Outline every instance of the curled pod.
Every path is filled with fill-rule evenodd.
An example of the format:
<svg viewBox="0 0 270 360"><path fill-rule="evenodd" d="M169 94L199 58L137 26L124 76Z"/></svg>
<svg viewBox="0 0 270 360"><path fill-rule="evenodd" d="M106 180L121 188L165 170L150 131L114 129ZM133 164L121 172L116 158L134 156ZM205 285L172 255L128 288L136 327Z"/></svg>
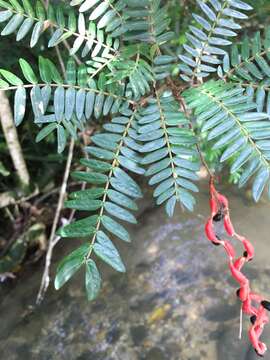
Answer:
<svg viewBox="0 0 270 360"><path fill-rule="evenodd" d="M248 240L244 238L242 242L243 242L243 245L246 251L248 256L247 257L247 258L249 261L253 259L254 255L254 248L252 244Z"/></svg>
<svg viewBox="0 0 270 360"><path fill-rule="evenodd" d="M231 272L231 273L233 277L241 286L241 287L247 284L248 283L248 279L245 276L245 275L240 272L240 271L235 268L232 262L231 261L229 265Z"/></svg>
<svg viewBox="0 0 270 360"><path fill-rule="evenodd" d="M246 257L243 256L243 257L238 258L234 263L234 267L238 270L240 271L245 263L246 261Z"/></svg>
<svg viewBox="0 0 270 360"><path fill-rule="evenodd" d="M228 210L229 208L229 203L227 198L223 195L219 193L217 193L217 196L218 200L225 210Z"/></svg>
<svg viewBox="0 0 270 360"><path fill-rule="evenodd" d="M240 300L243 301L247 300L249 296L250 290L249 283L246 284L240 288L239 295Z"/></svg>
<svg viewBox="0 0 270 360"><path fill-rule="evenodd" d="M224 227L228 235L232 237L232 236L236 235L235 234L234 228L231 222L230 218L228 214L227 213L224 217Z"/></svg>
<svg viewBox="0 0 270 360"><path fill-rule="evenodd" d="M243 300L242 308L243 312L248 315L257 315L257 309L253 306L252 305L250 298L249 296L244 302ZM240 288L239 290L239 295L240 293Z"/></svg>
<svg viewBox="0 0 270 360"><path fill-rule="evenodd" d="M230 258L233 259L235 258L235 251L233 247L228 241L224 241L224 245L223 245L225 249L225 250Z"/></svg>
<svg viewBox="0 0 270 360"><path fill-rule="evenodd" d="M211 197L209 201L209 203L211 211L211 215L213 216L218 213L218 206L217 202L214 197Z"/></svg>
<svg viewBox="0 0 270 360"><path fill-rule="evenodd" d="M208 239L212 242L219 244L221 242L217 237L215 233L213 223L212 218L209 218L207 222L206 221L205 229L205 233Z"/></svg>

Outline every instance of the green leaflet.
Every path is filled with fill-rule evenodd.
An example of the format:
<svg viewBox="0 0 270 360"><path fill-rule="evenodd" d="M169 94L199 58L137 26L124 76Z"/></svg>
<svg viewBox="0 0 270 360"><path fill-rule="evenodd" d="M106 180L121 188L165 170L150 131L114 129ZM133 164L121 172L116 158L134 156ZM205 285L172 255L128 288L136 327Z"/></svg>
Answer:
<svg viewBox="0 0 270 360"><path fill-rule="evenodd" d="M57 147L58 153L62 153L64 151L67 139L65 130L63 126L61 125L57 125L57 143L58 149Z"/></svg>
<svg viewBox="0 0 270 360"><path fill-rule="evenodd" d="M48 63L47 59L41 56L39 56L39 70L41 79L46 83L50 84L52 80L51 68L50 67Z"/></svg>
<svg viewBox="0 0 270 360"><path fill-rule="evenodd" d="M80 220L78 220L70 224L64 226L58 230L57 234L62 237L87 237L93 234L95 230L95 226L98 220L98 217L94 215Z"/></svg>
<svg viewBox="0 0 270 360"><path fill-rule="evenodd" d="M80 171L76 171L72 173L72 177L77 180L84 181L93 184L103 184L107 182L108 178L106 175L98 173L93 173L95 172L89 173Z"/></svg>
<svg viewBox="0 0 270 360"><path fill-rule="evenodd" d="M111 218L107 216L103 216L101 220L102 223L105 228L110 232L121 239L122 240L128 242L130 242L130 238L129 234L125 228L121 225L115 221Z"/></svg>
<svg viewBox="0 0 270 360"><path fill-rule="evenodd" d="M135 202L127 196L118 191L116 191L111 189L107 191L108 198L114 202L129 209L133 210L137 210L138 208Z"/></svg>
<svg viewBox="0 0 270 360"><path fill-rule="evenodd" d="M130 223L136 224L137 222L135 218L130 212L111 202L106 202L104 205L105 210L110 214L113 216Z"/></svg>
<svg viewBox="0 0 270 360"><path fill-rule="evenodd" d="M95 263L92 259L88 259L86 263L86 267L85 272L86 270L85 277L85 287L88 301L92 301L93 300L97 297L101 287L101 277L99 272Z"/></svg>
<svg viewBox="0 0 270 360"><path fill-rule="evenodd" d="M95 199L99 198L103 196L105 191L104 188L90 188L92 189L81 190L70 193L69 196L72 199Z"/></svg>
<svg viewBox="0 0 270 360"><path fill-rule="evenodd" d="M100 231L98 231L97 236L97 242L98 243L94 244L93 249L96 255L111 266L116 270L120 272L125 272L125 267L123 263L117 250L111 241L104 232Z"/></svg>
<svg viewBox="0 0 270 360"><path fill-rule="evenodd" d="M4 78L5 79L12 85L17 86L23 85L23 84L22 80L17 77L17 76L10 72L3 69L0 69L0 73Z"/></svg>
<svg viewBox="0 0 270 360"><path fill-rule="evenodd" d="M57 271L54 284L56 290L60 289L74 274L78 271L85 261L85 257L87 254L88 249L88 245L84 244L64 258L60 263L57 269Z"/></svg>
<svg viewBox="0 0 270 360"><path fill-rule="evenodd" d="M34 73L32 68L28 62L21 58L19 61L23 74L26 80L30 82L32 84L37 84L38 81L37 78Z"/></svg>
<svg viewBox="0 0 270 360"><path fill-rule="evenodd" d="M36 138L36 142L40 142L42 140L55 130L57 128L57 124L56 123L52 123L50 124L45 127L37 134Z"/></svg>
<svg viewBox="0 0 270 360"><path fill-rule="evenodd" d="M98 172L107 172L111 169L111 165L103 161L101 161L93 159L81 159L80 162L83 165L90 168L91 169Z"/></svg>
<svg viewBox="0 0 270 360"><path fill-rule="evenodd" d="M14 102L14 121L16 126L20 125L23 120L25 114L26 106L26 91L24 87L20 86L19 86L16 91L15 93Z"/></svg>
<svg viewBox="0 0 270 360"><path fill-rule="evenodd" d="M77 210L86 211L93 211L98 209L102 206L102 202L101 200L97 200L82 198L78 198L80 199L73 200L69 200L65 202L65 207Z"/></svg>

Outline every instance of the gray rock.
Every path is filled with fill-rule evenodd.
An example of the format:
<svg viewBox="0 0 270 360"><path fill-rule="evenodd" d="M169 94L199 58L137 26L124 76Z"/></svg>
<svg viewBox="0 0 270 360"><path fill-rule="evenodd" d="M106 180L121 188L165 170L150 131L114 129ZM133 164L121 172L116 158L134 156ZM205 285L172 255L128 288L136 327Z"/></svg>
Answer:
<svg viewBox="0 0 270 360"><path fill-rule="evenodd" d="M238 337L239 331L239 323L234 322L227 325L223 327L223 333L219 339L218 348L218 360L246 360L247 353L250 345L247 337L245 332L242 337L241 341Z"/></svg>

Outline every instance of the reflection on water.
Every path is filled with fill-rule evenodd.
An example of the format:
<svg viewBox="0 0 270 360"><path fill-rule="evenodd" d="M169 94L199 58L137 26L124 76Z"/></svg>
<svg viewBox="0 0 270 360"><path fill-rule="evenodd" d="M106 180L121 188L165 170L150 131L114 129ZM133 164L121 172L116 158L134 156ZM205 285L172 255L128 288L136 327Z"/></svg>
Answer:
<svg viewBox="0 0 270 360"><path fill-rule="evenodd" d="M78 360L205 360L243 360L255 359L254 353L249 347L244 330L242 340L238 341L239 304L235 297L236 284L230 279L222 249L210 246L203 234L204 221L208 214L207 192L203 188L198 198L199 203L196 214L183 213L179 210L173 219L166 218L163 208L150 209L140 216L140 224L132 229L133 243L129 245L117 243L127 264L128 271L127 275L118 275L104 267L106 278L101 296L96 302L89 304L85 301L82 279L79 273L72 283L59 292L50 291L43 305L35 312L28 316L24 316L28 306L32 303L37 292L41 274L41 265L29 269L27 274L21 277L17 283L3 285L0 291L1 299L0 348L3 359ZM254 289L270 295L270 263L268 257L269 212L270 204L255 205L246 201L245 197L230 191L231 213L236 228L252 240L257 250L256 257L246 270ZM58 248L61 253L73 247L74 240L62 241L62 249ZM270 329L265 333L270 345ZM244 323L244 329L248 327L248 319ZM270 359L269 353L265 358Z"/></svg>

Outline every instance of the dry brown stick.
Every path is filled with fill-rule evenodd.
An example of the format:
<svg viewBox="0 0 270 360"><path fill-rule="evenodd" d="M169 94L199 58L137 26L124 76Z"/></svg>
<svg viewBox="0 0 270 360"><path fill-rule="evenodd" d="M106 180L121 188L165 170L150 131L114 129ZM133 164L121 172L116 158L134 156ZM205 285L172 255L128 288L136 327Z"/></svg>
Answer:
<svg viewBox="0 0 270 360"><path fill-rule="evenodd" d="M63 179L62 184L60 191L59 196L57 207L50 235L48 247L46 255L45 266L40 287L37 297L36 302L37 306L41 303L48 288L50 281L50 268L53 249L60 239L60 237L55 235L56 231L59 221L65 198L68 178L69 176L73 155L75 142L73 138L71 138L67 160ZM71 214L69 221L71 221L74 214Z"/></svg>
<svg viewBox="0 0 270 360"><path fill-rule="evenodd" d="M13 115L10 106L9 101L4 91L0 89L0 118L5 138L9 151L12 161L17 172L18 177L21 184L24 190L28 190L30 183L30 177L18 137L18 133L14 124Z"/></svg>

